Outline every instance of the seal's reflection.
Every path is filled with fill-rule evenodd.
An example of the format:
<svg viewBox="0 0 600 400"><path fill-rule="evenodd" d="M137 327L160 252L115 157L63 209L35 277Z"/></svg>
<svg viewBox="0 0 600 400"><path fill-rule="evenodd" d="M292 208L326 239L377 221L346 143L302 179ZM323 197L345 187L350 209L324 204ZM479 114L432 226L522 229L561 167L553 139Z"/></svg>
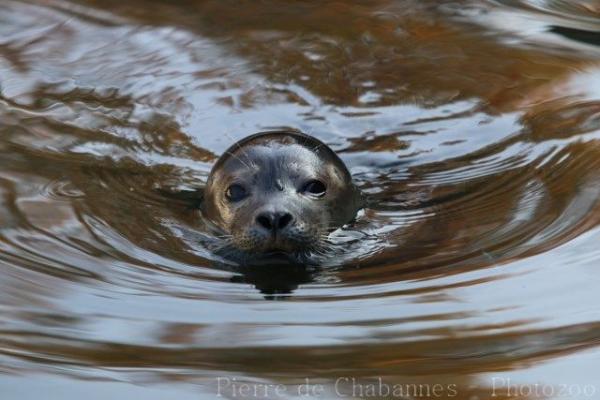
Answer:
<svg viewBox="0 0 600 400"><path fill-rule="evenodd" d="M270 265L237 267L238 274L231 278L231 282L236 283L240 283L251 284L264 295L265 299L270 300L280 300L288 298L301 284L305 284L313 282L318 271L313 267L301 265L283 264L285 263L277 264L268 264Z"/></svg>

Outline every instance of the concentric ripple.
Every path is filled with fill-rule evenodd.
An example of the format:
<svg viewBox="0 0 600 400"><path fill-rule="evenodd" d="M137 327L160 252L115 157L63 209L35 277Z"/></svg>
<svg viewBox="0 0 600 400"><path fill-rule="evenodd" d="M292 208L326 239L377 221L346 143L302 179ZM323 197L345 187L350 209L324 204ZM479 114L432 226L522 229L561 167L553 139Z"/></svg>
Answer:
<svg viewBox="0 0 600 400"><path fill-rule="evenodd" d="M144 397L215 398L219 376L248 383L282 383L293 394L309 379L324 386L321 398L351 397L353 380L403 385L439 383L457 389L453 398L489 398L494 378L595 387L590 366L597 366L600 316L596 291L600 213L600 53L594 40L599 10L592 2L454 2L450 1L290 2L162 1L7 1L0 5L0 310L0 384L2 392L37 398L44 383L72 387L66 398L81 397L100 387L117 399L144 389ZM340 154L369 200L354 222L330 235L338 251L317 267L239 267L216 256L205 243L210 237L198 211L202 187L215 160L230 144L253 132L274 127L294 127L321 138Z"/></svg>

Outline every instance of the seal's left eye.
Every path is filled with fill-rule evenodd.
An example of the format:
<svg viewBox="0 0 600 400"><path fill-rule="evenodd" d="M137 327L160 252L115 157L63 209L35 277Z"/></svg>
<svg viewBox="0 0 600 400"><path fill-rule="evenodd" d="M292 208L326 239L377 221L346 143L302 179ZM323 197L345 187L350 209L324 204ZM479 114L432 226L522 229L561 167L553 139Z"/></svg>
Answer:
<svg viewBox="0 0 600 400"><path fill-rule="evenodd" d="M247 196L247 192L245 188L242 186L238 184L234 184L230 186L227 189L225 194L228 200L232 202L236 202L241 200L245 198Z"/></svg>
<svg viewBox="0 0 600 400"><path fill-rule="evenodd" d="M305 193L315 197L321 197L325 195L326 191L326 187L324 183L318 180L309 180L304 186L302 190Z"/></svg>

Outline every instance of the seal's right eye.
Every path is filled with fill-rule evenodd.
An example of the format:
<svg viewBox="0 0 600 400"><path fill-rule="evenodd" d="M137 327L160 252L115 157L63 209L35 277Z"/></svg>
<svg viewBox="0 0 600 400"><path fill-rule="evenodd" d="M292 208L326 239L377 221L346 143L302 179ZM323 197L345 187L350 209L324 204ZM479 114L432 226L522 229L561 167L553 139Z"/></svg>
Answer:
<svg viewBox="0 0 600 400"><path fill-rule="evenodd" d="M228 200L232 202L237 202L242 200L247 196L247 192L245 188L242 186L238 184L233 184L226 189L225 195Z"/></svg>
<svg viewBox="0 0 600 400"><path fill-rule="evenodd" d="M325 195L326 191L326 187L324 183L318 180L311 180L304 184L304 186L301 191L304 193L314 197L321 197Z"/></svg>

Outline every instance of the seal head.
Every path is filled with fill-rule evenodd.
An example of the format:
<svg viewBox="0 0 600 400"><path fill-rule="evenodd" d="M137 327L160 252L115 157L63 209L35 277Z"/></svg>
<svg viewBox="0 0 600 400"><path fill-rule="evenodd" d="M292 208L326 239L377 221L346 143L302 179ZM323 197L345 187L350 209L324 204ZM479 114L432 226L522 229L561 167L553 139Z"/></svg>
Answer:
<svg viewBox="0 0 600 400"><path fill-rule="evenodd" d="M205 191L202 209L203 214L220 232L225 244L220 249L224 256L246 263L274 258L302 262L308 253L322 251L329 232L351 221L362 206L362 195L352 181L351 175L339 157L327 146L318 139L292 130L261 132L245 138L230 147L219 159L211 171Z"/></svg>

